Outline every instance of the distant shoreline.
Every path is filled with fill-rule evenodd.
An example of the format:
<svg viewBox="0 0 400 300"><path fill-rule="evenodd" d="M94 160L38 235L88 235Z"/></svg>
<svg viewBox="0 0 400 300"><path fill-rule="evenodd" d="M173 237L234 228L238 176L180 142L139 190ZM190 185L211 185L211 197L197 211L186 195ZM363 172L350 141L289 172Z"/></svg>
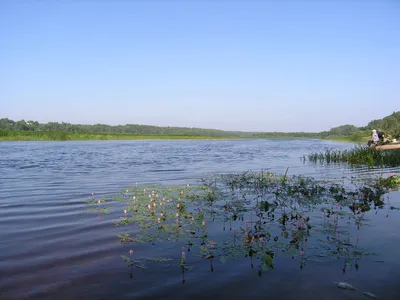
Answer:
<svg viewBox="0 0 400 300"><path fill-rule="evenodd" d="M117 133L96 133L74 132L41 131L0 131L0 141L66 141L113 140L221 140L244 139L248 139L248 137L222 136L189 135L141 135Z"/></svg>
<svg viewBox="0 0 400 300"><path fill-rule="evenodd" d="M7 142L30 141L84 141L119 140L123 141L134 140L239 140L262 139L280 140L309 139L327 140L349 142L353 142L350 137L342 136L332 136L324 138L317 138L293 136L250 136L246 137L232 136L212 136L190 135L141 135L106 133L93 133L71 132L32 131L17 132L15 131L2 131L0 134L0 142Z"/></svg>

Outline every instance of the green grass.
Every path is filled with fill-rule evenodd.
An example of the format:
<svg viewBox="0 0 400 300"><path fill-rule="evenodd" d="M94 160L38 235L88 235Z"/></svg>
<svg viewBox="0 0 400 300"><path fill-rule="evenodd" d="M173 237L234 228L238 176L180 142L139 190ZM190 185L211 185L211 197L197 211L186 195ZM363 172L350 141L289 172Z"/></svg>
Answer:
<svg viewBox="0 0 400 300"><path fill-rule="evenodd" d="M305 135L293 133L279 133L249 134L242 133L242 134L223 135L213 134L209 135L205 134L189 134L185 133L167 134L169 133L161 134L122 133L112 132L104 132L64 131L55 131L45 130L41 131L19 130L4 130L0 129L0 141L51 141L56 140L60 141L67 140L127 140L170 139L188 139L186 140L199 139L227 140L236 139L266 139L279 140L310 139L318 139L344 141L368 141L368 137L362 139L351 136L328 136L326 137L304 133Z"/></svg>
<svg viewBox="0 0 400 300"><path fill-rule="evenodd" d="M336 135L328 136L321 139L328 140L340 141L355 142L360 142L367 143L370 138L371 138L370 135L368 135L364 133L360 132L362 133L355 133L348 135Z"/></svg>
<svg viewBox="0 0 400 300"><path fill-rule="evenodd" d="M233 136L231 137L214 136L192 135L140 135L130 134L108 133L94 133L72 132L42 131L0 131L0 141L61 141L84 140L160 140L158 139L167 140L218 140L239 139L241 138Z"/></svg>
<svg viewBox="0 0 400 300"><path fill-rule="evenodd" d="M349 137L351 136L330 136L322 138L322 140L328 140L344 142L355 142Z"/></svg>
<svg viewBox="0 0 400 300"><path fill-rule="evenodd" d="M308 160L314 162L336 163L343 162L351 164L355 164L373 166L400 166L400 149L387 150L383 151L378 150L365 146L358 145L352 149L348 150L327 150L324 152L318 152L312 153L308 155ZM306 159L306 156L303 158Z"/></svg>
<svg viewBox="0 0 400 300"><path fill-rule="evenodd" d="M168 134L149 134L145 135L126 133L101 133L79 132L47 131L24 131L4 130L0 130L0 141L63 141L86 140L221 140L244 139L306 139L311 137L304 137L284 135L264 136L215 136L197 135L175 134L176 135ZM350 141L355 141L355 138L344 136L330 136L325 139L327 140Z"/></svg>

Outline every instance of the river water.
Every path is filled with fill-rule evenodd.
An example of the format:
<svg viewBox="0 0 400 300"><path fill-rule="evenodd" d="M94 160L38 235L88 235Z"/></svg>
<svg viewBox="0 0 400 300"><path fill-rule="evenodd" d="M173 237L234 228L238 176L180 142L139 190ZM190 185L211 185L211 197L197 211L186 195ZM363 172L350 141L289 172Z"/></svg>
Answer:
<svg viewBox="0 0 400 300"><path fill-rule="evenodd" d="M241 299L248 297L258 299L368 299L358 291L344 291L335 287L333 281L347 281L364 291L372 292L382 299L399 299L400 258L400 211L367 215L370 225L361 229L360 238L366 248L380 253L380 257L367 257L359 262L359 270L351 269L343 273L343 261L335 261L311 264L301 271L297 260L278 259L278 266L261 277L243 261L216 266L216 271L211 274L207 266L200 266L186 275L186 283L181 285L181 273L170 266L137 271L135 278L129 278L126 264L119 256L128 254L130 245L122 245L116 235L125 230L114 226L114 221L122 215L112 210L110 214L88 214L86 200L94 193L98 200L131 186L146 184L184 184L210 174L235 173L266 170L276 173L284 173L288 167L288 175L302 174L316 178L337 179L386 174L390 172L399 173L400 169L370 169L337 164L326 165L303 162L302 155L333 148L342 149L353 147L348 143L314 140L257 140L191 141L106 141L62 142L0 142L0 299L199 299L206 297ZM138 245L134 251L144 253L160 251L160 246ZM395 191L389 195L391 205L400 207L400 193Z"/></svg>

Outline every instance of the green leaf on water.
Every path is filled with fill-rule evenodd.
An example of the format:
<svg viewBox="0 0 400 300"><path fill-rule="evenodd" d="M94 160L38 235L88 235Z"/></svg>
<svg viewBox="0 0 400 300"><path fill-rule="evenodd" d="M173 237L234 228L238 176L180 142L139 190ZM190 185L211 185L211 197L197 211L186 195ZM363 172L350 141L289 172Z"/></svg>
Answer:
<svg viewBox="0 0 400 300"><path fill-rule="evenodd" d="M262 258L263 264L263 266L267 267L272 268L274 267L273 263L273 259L271 255L269 253L265 253Z"/></svg>
<svg viewBox="0 0 400 300"><path fill-rule="evenodd" d="M131 237L129 233L125 233L121 234L118 234L117 237L119 237L121 242L121 243L125 244L134 242L133 241L133 238Z"/></svg>
<svg viewBox="0 0 400 300"><path fill-rule="evenodd" d="M252 249L250 249L249 252L248 256L249 255L251 257L255 257L257 253L257 252Z"/></svg>
<svg viewBox="0 0 400 300"><path fill-rule="evenodd" d="M121 255L121 257L124 261L129 262L133 261L131 259L131 258L128 257L124 255Z"/></svg>
<svg viewBox="0 0 400 300"><path fill-rule="evenodd" d="M147 258L148 261L157 262L162 262L171 261L174 259L170 258L156 257L151 258L153 257L151 257Z"/></svg>
<svg viewBox="0 0 400 300"><path fill-rule="evenodd" d="M184 264L186 265L183 266L184 270L189 271L193 269L193 266L189 265Z"/></svg>
<svg viewBox="0 0 400 300"><path fill-rule="evenodd" d="M147 267L143 264L134 264L135 267L142 269L147 269Z"/></svg>
<svg viewBox="0 0 400 300"><path fill-rule="evenodd" d="M110 213L109 209L107 208L92 208L90 209L89 209L85 212L87 213L91 213L96 212L104 214L106 214Z"/></svg>

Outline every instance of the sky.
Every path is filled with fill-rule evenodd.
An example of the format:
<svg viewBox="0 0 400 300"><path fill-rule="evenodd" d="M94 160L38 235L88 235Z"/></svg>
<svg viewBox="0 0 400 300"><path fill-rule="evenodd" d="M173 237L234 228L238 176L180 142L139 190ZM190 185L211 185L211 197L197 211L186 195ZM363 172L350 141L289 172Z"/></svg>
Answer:
<svg viewBox="0 0 400 300"><path fill-rule="evenodd" d="M369 121L384 117L400 109L400 0L335 1L255 0L207 0L148 1L108 0L58 0L46 1L0 0L0 118L63 122L86 124L137 124L193 127L248 131L323 131L342 124L366 125Z"/></svg>

